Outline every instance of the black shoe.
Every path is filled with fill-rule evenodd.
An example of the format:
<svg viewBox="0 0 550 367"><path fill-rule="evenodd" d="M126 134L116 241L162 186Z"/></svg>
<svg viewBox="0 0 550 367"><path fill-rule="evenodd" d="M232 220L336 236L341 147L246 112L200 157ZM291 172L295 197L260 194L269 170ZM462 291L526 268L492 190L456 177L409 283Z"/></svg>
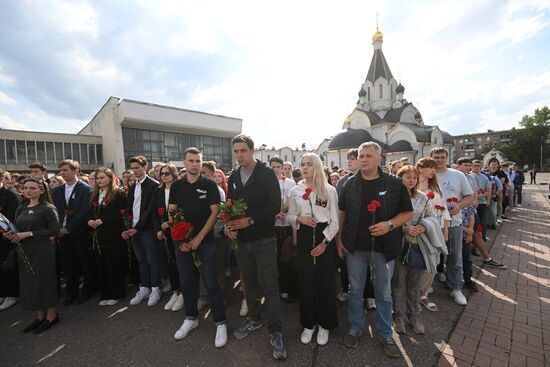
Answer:
<svg viewBox="0 0 550 367"><path fill-rule="evenodd" d="M466 282L464 283L464 287L468 289L474 293L480 292L477 286L474 282L470 281L471 282Z"/></svg>
<svg viewBox="0 0 550 367"><path fill-rule="evenodd" d="M479 257L480 255L480 254L476 248L472 247L471 254L474 256Z"/></svg>
<svg viewBox="0 0 550 367"><path fill-rule="evenodd" d="M91 294L87 293L82 293L81 295L76 298L76 300L75 304L78 305L79 305L86 302L87 301L91 298Z"/></svg>
<svg viewBox="0 0 550 367"><path fill-rule="evenodd" d="M44 320L35 319L33 322L23 329L24 334L25 333L28 333L36 329L43 321Z"/></svg>
<svg viewBox="0 0 550 367"><path fill-rule="evenodd" d="M68 295L64 298L63 302L63 306L67 306L72 304L78 298Z"/></svg>
<svg viewBox="0 0 550 367"><path fill-rule="evenodd" d="M34 334L38 334L49 329L50 328L60 322L58 315L56 318L54 320L50 321L46 319L42 320L42 321L38 327L33 331Z"/></svg>

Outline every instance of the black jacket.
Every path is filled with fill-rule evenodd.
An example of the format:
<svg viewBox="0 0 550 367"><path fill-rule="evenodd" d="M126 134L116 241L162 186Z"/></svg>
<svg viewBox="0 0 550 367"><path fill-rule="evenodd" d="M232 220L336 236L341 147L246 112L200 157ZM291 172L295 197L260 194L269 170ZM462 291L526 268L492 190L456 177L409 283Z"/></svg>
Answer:
<svg viewBox="0 0 550 367"><path fill-rule="evenodd" d="M99 241L102 247L107 247L120 246L124 244L121 234L124 230L123 216L121 212L122 209L126 210L126 193L122 190L119 189L111 200L98 211L97 218L94 218L94 207L90 206L88 220L93 219L102 219L103 224L97 228L98 236ZM92 231L91 226L88 230Z"/></svg>
<svg viewBox="0 0 550 367"><path fill-rule="evenodd" d="M362 195L363 195L361 171L358 171L354 176L348 179L341 192L340 200L344 200L346 206L345 211L346 215L342 235L343 244L347 251L353 253L356 247L356 241L358 230L360 226L370 226L370 223L360 223L360 216L361 210L367 210L367 208L362 208ZM384 173L379 167L379 172L381 179L379 192L386 192L383 196L379 196L381 217L377 218L377 222L388 221L398 214L402 182L398 177ZM391 261L399 256L400 252L403 233L401 228L396 228L385 235L381 237L385 256L387 261Z"/></svg>
<svg viewBox="0 0 550 367"><path fill-rule="evenodd" d="M10 190L3 186L0 190L0 212L9 220L13 223L15 220L15 213L17 208L21 203L22 199L20 195L14 191Z"/></svg>
<svg viewBox="0 0 550 367"><path fill-rule="evenodd" d="M84 182L79 180L76 184L70 196L68 204L65 199L65 184L57 187L52 192L52 198L58 212L59 220L62 226L66 218L66 223L65 227L72 235L86 235L89 229L87 224L89 212L91 192L92 190L90 186Z"/></svg>
<svg viewBox="0 0 550 367"><path fill-rule="evenodd" d="M164 187L160 186L153 191L151 208L151 212L153 227L156 232L160 231L162 223L168 221L169 217L169 212L168 208L165 203L166 196ZM159 208L165 208L163 217L159 215ZM171 231L166 231L165 236Z"/></svg>
<svg viewBox="0 0 550 367"><path fill-rule="evenodd" d="M258 160L255 168L245 186L242 184L240 172L240 168L234 171L228 181L228 192L227 199L237 200L238 199L244 199L248 208L245 215L254 220L254 224L244 229L238 230L238 239L249 242L271 237L275 237L275 215L279 213L281 208L281 196L279 183L274 171L263 163Z"/></svg>
<svg viewBox="0 0 550 367"><path fill-rule="evenodd" d="M142 193L141 194L140 215L139 220L134 227L137 231L151 231L154 229L153 224L153 210L157 210L152 206L152 195L154 190L159 187L159 183L147 175L145 179L141 184ZM128 199L127 214L132 215L133 211L134 196L137 183L130 187L128 194Z"/></svg>

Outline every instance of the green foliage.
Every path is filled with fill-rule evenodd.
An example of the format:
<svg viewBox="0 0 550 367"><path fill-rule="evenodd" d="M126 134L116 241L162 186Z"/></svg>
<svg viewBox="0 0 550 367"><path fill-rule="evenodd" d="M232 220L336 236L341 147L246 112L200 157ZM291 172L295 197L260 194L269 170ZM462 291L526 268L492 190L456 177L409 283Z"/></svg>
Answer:
<svg viewBox="0 0 550 367"><path fill-rule="evenodd" d="M510 133L511 139L511 143L501 148L505 156L521 165L527 164L531 167L540 167L540 155L541 143L543 146L543 160L550 156L550 144L547 143L550 133L550 110L548 106L536 110L532 116L525 115L519 123L522 128L520 129L513 128Z"/></svg>

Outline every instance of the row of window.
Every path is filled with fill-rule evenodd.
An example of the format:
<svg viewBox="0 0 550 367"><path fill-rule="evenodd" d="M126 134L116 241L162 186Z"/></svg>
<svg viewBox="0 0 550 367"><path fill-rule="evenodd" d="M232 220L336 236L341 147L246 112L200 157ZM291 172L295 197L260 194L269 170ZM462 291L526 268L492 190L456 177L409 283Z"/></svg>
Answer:
<svg viewBox="0 0 550 367"><path fill-rule="evenodd" d="M474 138L462 138L464 139L459 139L458 141L460 144L465 143L472 143L474 142ZM510 141L511 139L510 135L500 135L500 141ZM479 143L483 141L482 137L476 137L475 140ZM490 141L492 140L492 136L486 136L485 139L486 141Z"/></svg>
<svg viewBox="0 0 550 367"><path fill-rule="evenodd" d="M204 160L214 160L221 169L227 170L232 168L232 156L230 138L225 138L157 131L129 128L122 127L124 151L126 162L133 156L138 155L144 155L148 160L156 162L183 161L183 154L186 149L190 147L197 147L202 151Z"/></svg>
<svg viewBox="0 0 550 367"><path fill-rule="evenodd" d="M96 144L37 141L16 140L0 139L0 164L30 164L36 162L44 163L48 165L54 165L65 159L73 159L83 164L100 165L103 163L102 150L102 144Z"/></svg>

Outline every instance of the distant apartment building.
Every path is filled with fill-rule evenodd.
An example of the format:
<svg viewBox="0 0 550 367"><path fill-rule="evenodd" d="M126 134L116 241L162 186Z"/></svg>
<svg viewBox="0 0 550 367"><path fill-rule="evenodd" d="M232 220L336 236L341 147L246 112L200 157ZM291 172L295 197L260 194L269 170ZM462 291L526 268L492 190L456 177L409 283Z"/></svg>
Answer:
<svg viewBox="0 0 550 367"><path fill-rule="evenodd" d="M498 131L489 130L486 132L469 134L454 136L454 156L455 160L461 157L476 158L481 158L494 147L498 149L503 146L511 142L510 130Z"/></svg>

